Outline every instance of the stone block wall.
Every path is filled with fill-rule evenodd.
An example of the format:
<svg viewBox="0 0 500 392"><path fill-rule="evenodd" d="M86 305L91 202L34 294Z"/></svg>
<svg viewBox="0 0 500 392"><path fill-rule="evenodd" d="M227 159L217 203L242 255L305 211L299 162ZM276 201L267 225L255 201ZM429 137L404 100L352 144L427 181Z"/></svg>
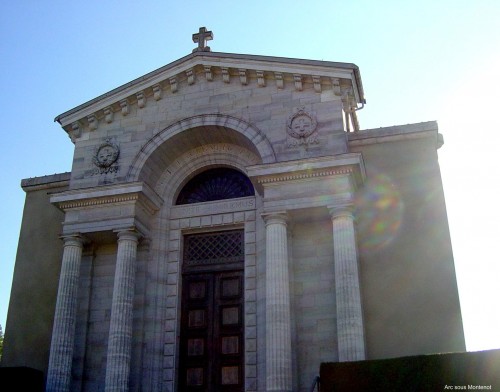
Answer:
<svg viewBox="0 0 500 392"><path fill-rule="evenodd" d="M5 336L2 366L9 367L23 366L39 370L46 374L61 262L62 252L62 241L58 238L61 231L61 225L65 215L49 202L51 193L64 191L68 188L69 173L40 177L23 180L22 185L26 193L26 197L13 278Z"/></svg>
<svg viewBox="0 0 500 392"><path fill-rule="evenodd" d="M334 263L331 219L326 215L324 220L293 222L291 262L292 275L291 290L293 311L292 312L295 330L293 346L295 355L295 371L297 387L293 390L303 392L309 391L313 379L318 373L318 364L322 362L333 362L338 360L336 338L337 334L336 319L336 303L334 277Z"/></svg>
<svg viewBox="0 0 500 392"><path fill-rule="evenodd" d="M104 381L106 365L107 341L109 332L114 275L116 259L116 244L102 244L93 249L91 254L86 256L82 260L82 277L80 281L77 323L77 330L75 345L80 355L74 355L74 382L81 385L82 391L91 391L98 390L99 385L103 385ZM82 373L76 374L76 369L81 369ZM75 390L79 390L76 385L72 385Z"/></svg>
<svg viewBox="0 0 500 392"><path fill-rule="evenodd" d="M114 113L112 122L108 123L100 119L96 130L86 131L80 138L76 139L71 184L71 189L95 186L126 181L128 171L134 159L146 142L159 132L178 121L203 114L222 114L242 119L252 124L262 132L272 145L279 161L343 153L347 151L342 114L342 104L340 98L327 88L322 92L316 92L311 83L303 83L303 91L295 91L292 83L285 84L283 89L277 88L274 80L270 80L265 87L258 86L256 78L249 76L247 85L243 86L237 79L227 83L223 82L222 76L215 73L212 81L206 80L201 67L196 76L195 83L190 85L186 80L179 79L177 92L164 91L160 100L156 101L151 97L147 97L145 105L142 109L136 104L129 104L129 114ZM287 132L287 120L300 108L304 108L316 118L318 142L307 145L289 146L290 138ZM120 154L114 170L108 173L100 173L93 161L96 151L108 138L120 148ZM204 144L220 142L217 132L206 130ZM170 154L176 155L177 151L173 150Z"/></svg>
<svg viewBox="0 0 500 392"><path fill-rule="evenodd" d="M350 135L350 151L362 153L367 173L367 181L358 193L357 206L357 222L360 270L368 359L388 358L398 356L466 350L465 346L456 278L443 190L438 162L437 149L440 143L435 122L369 130Z"/></svg>

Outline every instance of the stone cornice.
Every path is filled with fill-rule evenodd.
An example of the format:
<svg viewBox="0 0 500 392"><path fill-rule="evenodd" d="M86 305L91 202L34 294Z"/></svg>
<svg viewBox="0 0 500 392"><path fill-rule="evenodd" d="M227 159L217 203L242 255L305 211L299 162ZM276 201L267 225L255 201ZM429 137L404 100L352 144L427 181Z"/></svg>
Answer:
<svg viewBox="0 0 500 392"><path fill-rule="evenodd" d="M286 181L294 181L327 176L344 175L355 175L358 182L363 182L366 175L361 154L353 153L334 156L282 162L264 165L259 165L248 167L247 169L249 177L257 184L264 185Z"/></svg>
<svg viewBox="0 0 500 392"><path fill-rule="evenodd" d="M209 52L195 52L113 90L64 113L56 117L55 121L59 122L68 133L74 132L72 125L77 122L88 126L89 118L95 122L100 120L113 121L112 114L121 112L124 116L129 112L127 107L124 113L124 103L144 105L148 96L158 100L167 92L174 94L178 91L179 85L178 81L187 77L189 84L196 83L198 79L205 79L210 82L216 77L214 72L225 77L225 82L238 81L244 85L248 83L249 79L255 79L260 87L265 87L265 80L279 78L280 85L284 80L296 89L301 90L303 82L307 81L313 84L316 91L321 92L321 86L332 89L336 92L338 80L343 79L352 86L353 93L357 102L365 102L361 80L358 67L350 63L345 63L295 59L265 56L244 55Z"/></svg>
<svg viewBox="0 0 500 392"><path fill-rule="evenodd" d="M138 182L134 183L124 184L88 189L81 189L71 190L53 195L50 200L52 204L54 204L63 211L67 211L71 209L81 209L98 206L109 205L113 205L121 203L139 202L146 210L150 215L159 209L162 203L162 199L150 188L145 184Z"/></svg>
<svg viewBox="0 0 500 392"><path fill-rule="evenodd" d="M44 189L58 188L66 186L66 188L69 184L71 173L69 172L55 174L24 179L21 181L21 185L22 189L26 192L34 191Z"/></svg>
<svg viewBox="0 0 500 392"><path fill-rule="evenodd" d="M389 142L415 139L426 138L435 138L437 148L440 148L443 144L443 139L442 135L438 133L438 125L436 121L425 122L371 129L361 130L357 132L347 133L348 142L350 146L355 146Z"/></svg>
<svg viewBox="0 0 500 392"><path fill-rule="evenodd" d="M135 201L139 199L139 194L135 193L133 194L123 195L102 197L98 198L91 198L80 200L74 200L63 202L57 203L60 208L65 211L71 209L88 207L109 204L114 204L126 202Z"/></svg>
<svg viewBox="0 0 500 392"><path fill-rule="evenodd" d="M277 175L259 178L258 177L257 182L261 184L278 182L285 181L289 181L320 177L353 173L353 167L349 167L347 168L326 170L312 171L308 171L296 172L292 174L284 175Z"/></svg>

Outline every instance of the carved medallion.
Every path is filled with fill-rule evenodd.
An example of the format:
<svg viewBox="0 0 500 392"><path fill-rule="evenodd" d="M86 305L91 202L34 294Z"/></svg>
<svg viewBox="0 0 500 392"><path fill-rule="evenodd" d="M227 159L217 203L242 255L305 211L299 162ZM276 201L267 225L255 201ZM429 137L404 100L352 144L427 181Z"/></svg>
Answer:
<svg viewBox="0 0 500 392"><path fill-rule="evenodd" d="M112 172L117 172L118 167L113 165L118 159L120 151L118 145L108 138L104 143L97 148L93 157L93 163L99 168L95 171L101 174Z"/></svg>
<svg viewBox="0 0 500 392"><path fill-rule="evenodd" d="M290 147L296 146L302 144L318 143L316 134L317 122L314 115L303 108L299 108L288 118L287 125L287 134L294 139L289 139L287 144Z"/></svg>

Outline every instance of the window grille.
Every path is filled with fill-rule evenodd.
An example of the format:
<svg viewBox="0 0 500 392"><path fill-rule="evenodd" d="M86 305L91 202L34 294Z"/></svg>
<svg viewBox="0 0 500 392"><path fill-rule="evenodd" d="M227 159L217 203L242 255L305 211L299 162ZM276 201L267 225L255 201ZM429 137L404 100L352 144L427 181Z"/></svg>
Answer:
<svg viewBox="0 0 500 392"><path fill-rule="evenodd" d="M184 187L181 191L177 199L176 204L178 205L220 200L250 196L254 195L254 189L252 184L246 175L234 169L221 167L207 170L193 177Z"/></svg>
<svg viewBox="0 0 500 392"><path fill-rule="evenodd" d="M227 231L223 232L188 235L184 236L184 263L189 266L218 264L223 263L238 262L244 260L244 237L243 230L236 230L232 231Z"/></svg>

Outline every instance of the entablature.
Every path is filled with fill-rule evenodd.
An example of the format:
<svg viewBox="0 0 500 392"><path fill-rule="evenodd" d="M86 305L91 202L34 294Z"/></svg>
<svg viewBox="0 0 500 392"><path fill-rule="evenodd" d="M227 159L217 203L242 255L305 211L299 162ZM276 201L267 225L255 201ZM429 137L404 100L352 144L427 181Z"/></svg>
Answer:
<svg viewBox="0 0 500 392"><path fill-rule="evenodd" d="M163 200L146 184L139 182L132 183L81 189L70 190L52 195L50 202L66 213L63 225L63 234L76 232L83 233L106 231L114 231L130 227L137 227L145 236L149 231L149 220L161 207Z"/></svg>
<svg viewBox="0 0 500 392"><path fill-rule="evenodd" d="M352 201L357 190L365 180L366 176L363 159L361 153L350 153L337 156L331 156L251 166L247 168L248 175L257 190L263 197L264 208L269 212L276 211L329 206Z"/></svg>

